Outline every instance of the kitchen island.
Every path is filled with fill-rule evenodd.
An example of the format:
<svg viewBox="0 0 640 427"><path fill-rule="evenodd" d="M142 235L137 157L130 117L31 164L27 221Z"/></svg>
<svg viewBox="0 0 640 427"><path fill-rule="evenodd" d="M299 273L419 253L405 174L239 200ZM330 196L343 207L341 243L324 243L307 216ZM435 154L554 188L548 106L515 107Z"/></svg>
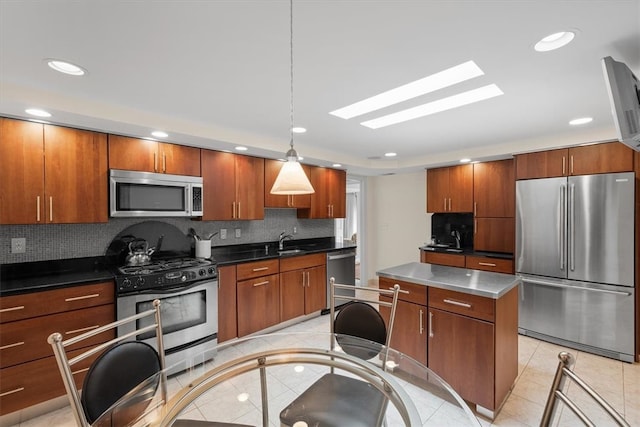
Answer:
<svg viewBox="0 0 640 427"><path fill-rule="evenodd" d="M390 288L399 283L401 288L392 338L391 346L424 364L443 378L467 401L474 404L478 413L493 419L506 399L518 374L518 291L520 279L514 275L414 262L377 271L380 287ZM381 312L388 320L389 311L381 307Z"/></svg>

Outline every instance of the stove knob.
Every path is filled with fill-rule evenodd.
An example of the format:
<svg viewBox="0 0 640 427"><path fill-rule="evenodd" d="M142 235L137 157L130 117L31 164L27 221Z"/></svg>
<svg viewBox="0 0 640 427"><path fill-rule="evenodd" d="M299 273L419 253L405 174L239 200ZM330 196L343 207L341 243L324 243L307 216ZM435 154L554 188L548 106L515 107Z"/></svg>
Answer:
<svg viewBox="0 0 640 427"><path fill-rule="evenodd" d="M204 269L200 269L199 271L199 275L201 276L205 276L206 274L206 270Z"/></svg>
<svg viewBox="0 0 640 427"><path fill-rule="evenodd" d="M184 274L181 278L181 281L184 282L188 279L187 278Z"/></svg>
<svg viewBox="0 0 640 427"><path fill-rule="evenodd" d="M209 274L213 275L215 272L215 268L213 267L209 267L208 272Z"/></svg>
<svg viewBox="0 0 640 427"><path fill-rule="evenodd" d="M145 281L146 280L142 277L139 277L136 281L136 286L134 287L140 287L144 285Z"/></svg>
<svg viewBox="0 0 640 427"><path fill-rule="evenodd" d="M126 278L122 281L121 288L126 289L124 288L129 288L131 286L131 282L129 278Z"/></svg>

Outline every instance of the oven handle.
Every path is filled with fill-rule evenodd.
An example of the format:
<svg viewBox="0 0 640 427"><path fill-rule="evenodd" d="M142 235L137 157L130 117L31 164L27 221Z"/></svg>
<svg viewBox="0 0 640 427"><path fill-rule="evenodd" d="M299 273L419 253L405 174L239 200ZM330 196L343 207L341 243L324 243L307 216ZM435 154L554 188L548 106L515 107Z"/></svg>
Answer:
<svg viewBox="0 0 640 427"><path fill-rule="evenodd" d="M134 293L134 295L155 294L166 294L175 293L177 289L179 292L186 291L193 288L207 283L213 283L217 288L218 281L217 277L214 279L205 279L201 281L194 282L187 284L179 284L174 286L161 288L155 288L145 289L141 291ZM125 297L132 294L123 294L125 295L120 295L121 297Z"/></svg>

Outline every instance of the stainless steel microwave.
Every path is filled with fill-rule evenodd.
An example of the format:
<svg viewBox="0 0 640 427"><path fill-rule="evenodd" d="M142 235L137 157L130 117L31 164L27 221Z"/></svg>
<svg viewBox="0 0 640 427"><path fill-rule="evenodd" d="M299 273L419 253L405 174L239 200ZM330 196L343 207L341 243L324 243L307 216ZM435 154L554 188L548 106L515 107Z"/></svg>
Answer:
<svg viewBox="0 0 640 427"><path fill-rule="evenodd" d="M200 177L164 174L110 169L110 217L192 217L203 216L203 181Z"/></svg>

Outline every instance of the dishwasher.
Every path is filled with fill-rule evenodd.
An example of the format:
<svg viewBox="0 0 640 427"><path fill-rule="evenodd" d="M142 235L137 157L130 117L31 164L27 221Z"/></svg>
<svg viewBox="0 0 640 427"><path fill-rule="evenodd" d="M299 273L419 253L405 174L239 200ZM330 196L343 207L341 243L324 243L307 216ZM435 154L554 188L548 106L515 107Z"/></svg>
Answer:
<svg viewBox="0 0 640 427"><path fill-rule="evenodd" d="M330 294L330 290L329 281L332 276L337 284L353 285L353 290L336 289L336 294L342 296L351 297L355 297L355 270L356 248L349 248L332 251L327 253L327 287L327 297L326 302L327 308L331 305ZM340 299L340 305L349 302L343 299Z"/></svg>

